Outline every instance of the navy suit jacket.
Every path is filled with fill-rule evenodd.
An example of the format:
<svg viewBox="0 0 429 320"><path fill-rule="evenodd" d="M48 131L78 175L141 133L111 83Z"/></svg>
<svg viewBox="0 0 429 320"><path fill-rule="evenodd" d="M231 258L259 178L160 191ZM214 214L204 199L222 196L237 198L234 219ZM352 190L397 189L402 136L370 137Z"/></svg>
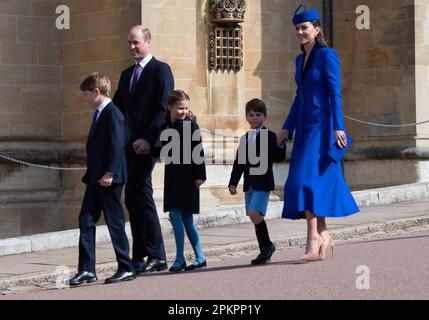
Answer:
<svg viewBox="0 0 429 320"><path fill-rule="evenodd" d="M102 111L96 123L94 130L89 134L86 146L87 166L87 171L81 180L87 184L97 184L99 179L107 172L114 173L113 184L122 184L126 183L127 177L127 173L125 154L125 124L124 117L120 110L111 102Z"/></svg>
<svg viewBox="0 0 429 320"><path fill-rule="evenodd" d="M174 89L174 80L172 72L169 65L153 57L143 70L137 84L134 95L129 93L130 81L133 74L134 66L132 66L122 72L119 82L118 88L114 96L113 101L124 114L126 123L126 131L127 151L133 153L132 143L138 139L142 138L149 142L152 150L159 136L164 119L168 96Z"/></svg>
<svg viewBox="0 0 429 320"><path fill-rule="evenodd" d="M248 133L241 137L239 146L233 166L229 183L229 186L237 186L244 172L244 177L243 190L247 192L251 186L254 190L265 191L271 191L275 189L275 184L273 170L273 162L281 162L285 159L286 153L286 145L282 148L277 145L277 138L275 133L268 130L268 146L261 146L260 135L260 131L256 137L255 145L256 156L260 157L262 153L268 152L266 154L268 161L267 171L261 175L250 175L250 168L260 167L260 164L251 164L248 158L249 154L248 147ZM239 158L238 154L241 148L246 148L241 150L246 153L246 163L239 163ZM262 130L267 130L265 126Z"/></svg>

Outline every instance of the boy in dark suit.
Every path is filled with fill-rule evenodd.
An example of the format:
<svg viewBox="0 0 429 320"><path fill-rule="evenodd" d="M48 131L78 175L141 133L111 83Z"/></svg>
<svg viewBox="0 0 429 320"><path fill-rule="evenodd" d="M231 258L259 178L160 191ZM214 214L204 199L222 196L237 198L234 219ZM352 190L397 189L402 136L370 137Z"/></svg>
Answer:
<svg viewBox="0 0 429 320"><path fill-rule="evenodd" d="M103 211L105 219L111 238L118 264L118 271L111 277L106 279L104 283L115 283L135 279L135 273L129 255L129 244L125 229L125 217L121 202L121 195L123 186L126 181L125 138L125 127L124 118L120 110L114 105L109 97L110 93L110 79L100 73L92 73L80 84L80 89L83 93L85 101L94 112L86 146L87 170L81 181L87 185L79 218L80 237L79 242L79 261L78 272L69 282L71 286L97 281L95 269L95 238L96 224L100 217L101 211Z"/></svg>
<svg viewBox="0 0 429 320"><path fill-rule="evenodd" d="M266 223L264 219L268 204L270 192L275 188L273 172L273 162L280 162L285 159L286 149L286 145L278 145L276 135L274 132L267 130L264 124L267 114L267 109L265 104L262 100L256 99L252 99L246 105L246 118L251 128L241 139L240 143L234 163L229 184L229 190L232 195L238 193L236 189L243 172L244 174L244 185L246 213L250 218L255 226L255 230L260 250L260 254L256 258L251 261L252 265L264 264L269 261L275 250L275 246L270 239Z"/></svg>

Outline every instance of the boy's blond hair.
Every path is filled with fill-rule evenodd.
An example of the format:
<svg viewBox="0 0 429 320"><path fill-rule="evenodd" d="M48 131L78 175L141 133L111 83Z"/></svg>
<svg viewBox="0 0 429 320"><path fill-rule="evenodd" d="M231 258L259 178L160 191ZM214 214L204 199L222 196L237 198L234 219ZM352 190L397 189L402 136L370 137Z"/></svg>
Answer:
<svg viewBox="0 0 429 320"><path fill-rule="evenodd" d="M94 72L87 76L82 82L79 87L81 91L92 91L97 88L103 96L110 97L111 86L111 82L109 78L103 74L99 72Z"/></svg>

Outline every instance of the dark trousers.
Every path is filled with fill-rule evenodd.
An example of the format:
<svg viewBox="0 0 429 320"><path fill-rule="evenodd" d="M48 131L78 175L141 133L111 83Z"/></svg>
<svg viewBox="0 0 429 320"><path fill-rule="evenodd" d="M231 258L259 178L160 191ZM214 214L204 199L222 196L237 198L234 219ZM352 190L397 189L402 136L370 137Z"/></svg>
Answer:
<svg viewBox="0 0 429 320"><path fill-rule="evenodd" d="M156 162L156 158L149 156L140 156L132 155L127 155L128 173L128 182L125 188L125 203L129 213L131 229L133 238L132 255L132 260L137 261L141 260L147 256L150 259L156 259L165 260L166 256L161 228L153 196L153 191L151 177L152 171Z"/></svg>
<svg viewBox="0 0 429 320"><path fill-rule="evenodd" d="M103 211L105 219L111 238L118 264L118 270L125 271L132 271L133 269L129 255L129 245L127 236L125 230L125 217L121 201L122 185L114 185L110 187L102 187L97 184L87 184L79 219L80 236L79 241L79 271L84 271L95 272L96 243L95 239L96 229L96 225L100 217L102 211Z"/></svg>

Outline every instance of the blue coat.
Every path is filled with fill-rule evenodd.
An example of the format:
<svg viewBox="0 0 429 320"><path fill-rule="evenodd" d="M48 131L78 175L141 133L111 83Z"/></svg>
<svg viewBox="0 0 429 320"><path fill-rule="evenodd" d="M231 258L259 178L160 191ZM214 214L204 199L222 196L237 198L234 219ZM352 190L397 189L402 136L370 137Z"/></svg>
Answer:
<svg viewBox="0 0 429 320"><path fill-rule="evenodd" d="M334 130L345 130L342 113L340 71L340 65L338 55L334 49L326 48L316 44L311 53L304 71L303 66L305 55L301 53L296 60L296 74L297 92L289 114L282 128L289 130L289 139L295 134L288 178L287 178L284 190L284 202L283 217L291 219L305 218L303 210L308 210L319 217L337 217L350 215L359 211L351 193L344 179L340 162L334 162L328 155L329 148L335 144Z"/></svg>

